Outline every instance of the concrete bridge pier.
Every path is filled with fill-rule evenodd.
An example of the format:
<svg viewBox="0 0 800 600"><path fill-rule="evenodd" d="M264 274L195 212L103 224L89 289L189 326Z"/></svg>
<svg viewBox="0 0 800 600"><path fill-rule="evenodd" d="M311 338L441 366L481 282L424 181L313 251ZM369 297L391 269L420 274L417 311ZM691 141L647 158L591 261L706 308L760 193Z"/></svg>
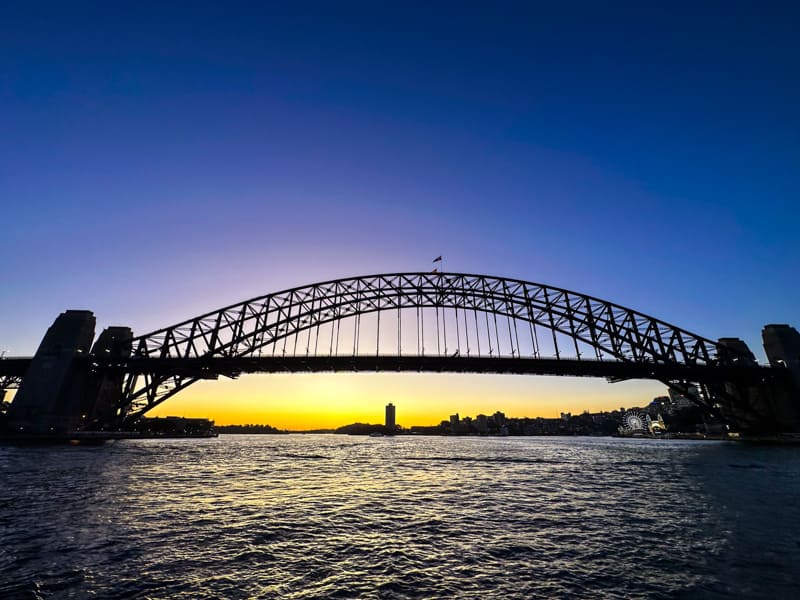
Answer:
<svg viewBox="0 0 800 600"><path fill-rule="evenodd" d="M713 384L709 387L713 396L718 399L723 418L745 434L767 434L800 432L800 334L793 328L787 325L766 325L762 332L765 350L771 366L776 368L770 372L770 376L760 381L730 381L723 384ZM718 340L719 358L729 364L748 367L757 365L755 357L744 342L737 338L722 338Z"/></svg>
<svg viewBox="0 0 800 600"><path fill-rule="evenodd" d="M130 356L132 331L129 327L109 327L102 332L92 347L96 319L91 311L68 310L60 315L48 330L26 372L16 396L8 409L6 430L10 435L21 436L61 435L82 430L98 430L112 427L122 418L116 412L121 404L124 371L107 368L118 360L122 362ZM103 362L104 369L95 369L96 361Z"/></svg>
<svg viewBox="0 0 800 600"><path fill-rule="evenodd" d="M43 435L62 434L80 428L85 400L86 371L84 363L93 341L96 321L92 311L68 310L61 314L49 328L28 368L17 393L8 409L7 422L9 433L16 435Z"/></svg>
<svg viewBox="0 0 800 600"><path fill-rule="evenodd" d="M800 431L800 414L793 382L787 377L773 377L759 382L727 382L708 386L711 396L716 399L719 412L723 419L736 430L747 435L771 435L783 433L791 433Z"/></svg>
<svg viewBox="0 0 800 600"><path fill-rule="evenodd" d="M785 324L768 324L762 330L763 345L769 362L771 366L785 370L786 375L781 383L773 386L772 397L776 412L780 415L782 420L793 425L789 431L800 432L800 334L795 328Z"/></svg>

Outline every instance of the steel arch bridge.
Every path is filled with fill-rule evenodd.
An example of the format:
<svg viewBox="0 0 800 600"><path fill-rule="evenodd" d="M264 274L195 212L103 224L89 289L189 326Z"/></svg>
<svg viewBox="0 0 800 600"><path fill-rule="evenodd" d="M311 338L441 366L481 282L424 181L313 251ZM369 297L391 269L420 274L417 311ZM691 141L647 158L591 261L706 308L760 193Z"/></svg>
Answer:
<svg viewBox="0 0 800 600"><path fill-rule="evenodd" d="M115 411L120 420L133 420L198 380L260 371L395 370L497 372L603 376L611 379L652 378L685 392L690 381L725 381L757 370L733 349L632 309L588 295L543 284L508 278L472 274L414 272L371 275L338 279L259 296L132 339L129 349L115 357L94 357L95 366L116 366L124 375L121 400ZM709 397L697 399L710 407L714 402Z"/></svg>

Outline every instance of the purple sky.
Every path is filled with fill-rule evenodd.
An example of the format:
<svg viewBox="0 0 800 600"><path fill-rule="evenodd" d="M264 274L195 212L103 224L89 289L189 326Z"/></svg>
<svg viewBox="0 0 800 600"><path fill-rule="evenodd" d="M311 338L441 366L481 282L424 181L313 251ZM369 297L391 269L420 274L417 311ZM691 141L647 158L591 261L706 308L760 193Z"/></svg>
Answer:
<svg viewBox="0 0 800 600"><path fill-rule="evenodd" d="M560 9L524 3L213 3L45 3L8 3L0 9L0 201L4 218L0 265L0 350L31 355L55 315L70 307L95 310L99 327L123 323L142 333L239 300L296 285L352 274L429 269L432 258L442 253L448 270L504 275L566 287L630 306L709 337L742 336L761 358L760 329L766 322L800 323L800 122L800 22L796 3L575 3Z"/></svg>

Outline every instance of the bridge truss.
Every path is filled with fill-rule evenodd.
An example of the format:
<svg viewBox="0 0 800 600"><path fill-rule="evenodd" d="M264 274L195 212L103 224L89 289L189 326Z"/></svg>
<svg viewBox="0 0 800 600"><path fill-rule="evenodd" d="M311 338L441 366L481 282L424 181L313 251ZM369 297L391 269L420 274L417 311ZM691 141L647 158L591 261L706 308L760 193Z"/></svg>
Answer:
<svg viewBox="0 0 800 600"><path fill-rule="evenodd" d="M664 375L666 368L699 369L736 366L737 355L713 341L637 311L598 298L560 288L508 278L456 273L398 273L339 279L268 294L214 311L133 339L129 358L122 358L126 374L118 417L133 420L198 380L223 374L234 376L260 361L274 366L263 370L281 370L279 361L304 358L309 370L324 369L338 358L369 365L419 365L419 371L438 357L440 366L451 363L485 365L493 361L518 366L493 372L534 372L538 369L521 366L550 361L605 363L607 368L599 371L614 375L614 363L639 366L639 371L684 391L688 383ZM194 360L194 368L156 368L168 364L190 366ZM227 369L210 368L211 364L228 364ZM417 360L403 363L402 356Z"/></svg>

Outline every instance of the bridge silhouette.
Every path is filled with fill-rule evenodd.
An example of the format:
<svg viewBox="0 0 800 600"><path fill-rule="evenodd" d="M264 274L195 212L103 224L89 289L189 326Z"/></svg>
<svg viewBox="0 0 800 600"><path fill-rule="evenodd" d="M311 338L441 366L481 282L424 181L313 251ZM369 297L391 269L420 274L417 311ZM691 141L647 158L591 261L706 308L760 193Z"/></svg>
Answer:
<svg viewBox="0 0 800 600"><path fill-rule="evenodd" d="M712 340L627 307L578 292L516 279L473 274L416 272L372 275L332 280L259 296L135 338L128 327L110 327L89 347L94 334L94 316L83 310L81 319L91 319L91 334L69 354L70 391L73 414L73 426L80 428L123 427L199 380L258 372L403 371L501 373L603 377L609 380L655 379L684 394L699 389L693 400L743 429L777 429L780 418L771 406L776 395L794 394L787 369L759 366L744 342L736 338ZM38 405L44 400L31 400L37 359L47 355L46 337L35 358L11 358L0 361L0 388L18 385L19 410L9 409L10 421L21 418L23 404ZM61 352L71 344L59 342Z"/></svg>

